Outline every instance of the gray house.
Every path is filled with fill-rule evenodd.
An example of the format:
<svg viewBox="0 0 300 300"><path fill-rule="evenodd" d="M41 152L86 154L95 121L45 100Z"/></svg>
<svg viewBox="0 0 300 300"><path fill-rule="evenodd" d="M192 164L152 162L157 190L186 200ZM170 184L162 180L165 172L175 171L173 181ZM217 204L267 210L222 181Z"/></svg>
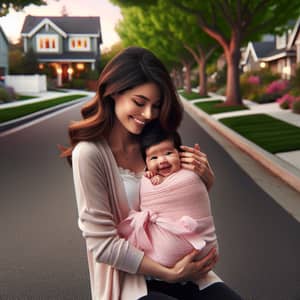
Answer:
<svg viewBox="0 0 300 300"><path fill-rule="evenodd" d="M4 76L8 74L8 40L0 25L0 81L2 81L4 80Z"/></svg>
<svg viewBox="0 0 300 300"><path fill-rule="evenodd" d="M85 17L63 16L59 17L45 16L34 16L28 15L25 19L21 33L23 40L24 53L26 53L31 49L36 53L39 63L39 67L42 71L46 67L51 67L55 70L57 75L58 85L70 80L81 72L95 69L96 62L100 60L100 46L102 40L99 17Z"/></svg>
<svg viewBox="0 0 300 300"><path fill-rule="evenodd" d="M258 70L261 68L265 67L266 65L263 59L270 53L274 52L276 48L275 46L275 42L273 41L263 41L259 42L248 42L248 44L246 48L242 51L242 57L241 62L240 64L244 72Z"/></svg>

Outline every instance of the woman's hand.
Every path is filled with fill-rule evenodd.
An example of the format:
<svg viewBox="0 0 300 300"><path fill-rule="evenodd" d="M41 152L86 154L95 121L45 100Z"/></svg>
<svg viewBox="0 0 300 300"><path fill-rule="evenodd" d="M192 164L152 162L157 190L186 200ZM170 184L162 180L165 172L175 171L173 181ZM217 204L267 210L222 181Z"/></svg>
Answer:
<svg viewBox="0 0 300 300"><path fill-rule="evenodd" d="M206 154L200 151L200 147L197 143L193 146L195 147L181 146L181 149L185 152L180 152L181 164L183 168L191 170L197 173L203 180L206 185L207 189L209 190L213 183L214 179L214 175L212 170L208 162Z"/></svg>
<svg viewBox="0 0 300 300"><path fill-rule="evenodd" d="M190 253L183 258L174 265L170 270L169 278L166 279L166 281L171 282L176 282L190 280L197 280L207 274L211 270L212 270L216 263L218 258L217 253L215 248L212 248L207 255L200 260L197 260L197 256L199 255L199 251L195 250Z"/></svg>

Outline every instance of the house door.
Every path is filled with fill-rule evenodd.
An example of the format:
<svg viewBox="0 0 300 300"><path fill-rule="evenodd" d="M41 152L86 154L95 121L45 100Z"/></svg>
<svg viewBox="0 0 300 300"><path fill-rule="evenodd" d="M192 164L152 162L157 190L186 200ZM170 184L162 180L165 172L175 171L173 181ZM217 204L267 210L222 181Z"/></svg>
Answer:
<svg viewBox="0 0 300 300"><path fill-rule="evenodd" d="M68 69L69 65L67 64L62 64L62 83L68 82Z"/></svg>

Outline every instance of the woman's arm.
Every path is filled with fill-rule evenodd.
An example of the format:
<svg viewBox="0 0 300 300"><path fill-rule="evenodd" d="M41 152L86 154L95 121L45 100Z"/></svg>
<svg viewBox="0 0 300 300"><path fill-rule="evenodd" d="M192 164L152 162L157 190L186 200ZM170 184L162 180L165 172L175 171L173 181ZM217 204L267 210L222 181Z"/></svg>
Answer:
<svg viewBox="0 0 300 300"><path fill-rule="evenodd" d="M207 255L200 260L196 259L199 254L199 251L195 250L190 253L183 258L175 264L172 268L168 268L161 265L146 256L144 256L139 268L138 273L151 276L162 279L167 282L176 282L190 280L197 280L209 272L215 265L217 261L217 253L214 247Z"/></svg>
<svg viewBox="0 0 300 300"><path fill-rule="evenodd" d="M214 181L214 174L209 164L206 154L200 151L200 146L196 143L194 147L182 146L181 147L182 151L184 152L180 152L181 162L181 164L183 168L191 170L195 172L201 177L205 184L208 190L210 189Z"/></svg>
<svg viewBox="0 0 300 300"><path fill-rule="evenodd" d="M105 160L94 143L86 142L80 142L74 149L72 155L72 162L74 182L78 211L78 225L86 241L87 249L92 252L96 261L110 265L117 269L130 273L136 273L142 260L144 253L131 245L128 241L119 237L117 231L117 221L116 204L109 186L108 180L110 180L108 174L110 166L105 163Z"/></svg>

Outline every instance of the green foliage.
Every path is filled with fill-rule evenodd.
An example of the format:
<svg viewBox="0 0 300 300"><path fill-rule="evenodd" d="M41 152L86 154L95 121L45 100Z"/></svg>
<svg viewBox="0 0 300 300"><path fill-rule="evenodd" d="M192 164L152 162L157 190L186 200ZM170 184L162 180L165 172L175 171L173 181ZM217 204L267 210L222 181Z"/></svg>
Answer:
<svg viewBox="0 0 300 300"><path fill-rule="evenodd" d="M298 65L296 69L295 75L291 78L290 82L291 90L290 88L290 93L295 96L300 96L300 65Z"/></svg>
<svg viewBox="0 0 300 300"><path fill-rule="evenodd" d="M38 66L38 62L36 54L33 50L34 49L30 48L23 58L23 74L30 74L28 75L37 74L39 71Z"/></svg>
<svg viewBox="0 0 300 300"><path fill-rule="evenodd" d="M300 100L296 100L298 101L293 102L292 107L292 111L295 113L300 114Z"/></svg>
<svg viewBox="0 0 300 300"><path fill-rule="evenodd" d="M46 5L46 1L40 0L21 0L23 1L17 0L12 0L4 1L6 0L2 1L1 0L0 13L0 17L3 16L4 16L9 13L9 9L12 8L17 11L21 10L26 6L31 5L29 4L42 5Z"/></svg>
<svg viewBox="0 0 300 300"><path fill-rule="evenodd" d="M200 96L199 93L193 92L188 93L184 91L183 91L179 93L181 94L179 95L182 95L185 99L189 100L193 100L202 98L206 98L209 96Z"/></svg>
<svg viewBox="0 0 300 300"><path fill-rule="evenodd" d="M253 100L258 103L261 104L270 103L275 102L278 98L282 96L282 93L270 93L272 94L266 93L262 93L264 94L259 95L255 98Z"/></svg>
<svg viewBox="0 0 300 300"><path fill-rule="evenodd" d="M243 110L247 110L248 108L240 105L234 106L222 105L225 103L221 100L217 100L213 101L210 101L198 102L193 105L195 105L199 108L204 111L208 114L216 114L226 112Z"/></svg>
<svg viewBox="0 0 300 300"><path fill-rule="evenodd" d="M0 88L0 101L7 102L10 100L11 100L11 95L9 93L5 88L1 87Z"/></svg>
<svg viewBox="0 0 300 300"><path fill-rule="evenodd" d="M23 55L21 46L20 44L18 45L11 45L9 51L9 74L13 74L11 75L18 74L22 74L23 70Z"/></svg>
<svg viewBox="0 0 300 300"><path fill-rule="evenodd" d="M215 79L215 83L217 88L219 88L223 87L226 83L227 70L227 66L225 64L224 67L220 70L217 71Z"/></svg>
<svg viewBox="0 0 300 300"><path fill-rule="evenodd" d="M164 0L164 4L167 10L157 12L157 17L165 16L164 12L170 13L173 8L177 8L192 18L196 18L198 26L216 40L227 54L226 56L228 68L237 74L238 70L238 61L237 57L241 46L250 40L257 40L265 33L280 33L287 28L287 22L292 19L298 19L300 8L298 1L284 0L270 0L265 3L261 0L241 1L226 1L212 0L208 1L190 0ZM144 12L146 19L151 19L152 15L148 17L148 13L154 6L159 6L162 1L153 1L147 0L143 1L135 0L110 0L114 3L123 7L130 7L135 9L139 5ZM174 51L172 42L167 48L163 47L159 50L164 52L159 54L168 55L168 51ZM239 82L236 78L231 88L236 89L238 96L239 86ZM167 30L159 35L169 40L168 26ZM140 28L140 22L135 22L130 25ZM150 28L146 32L142 40L145 41L148 37L147 32L152 29ZM241 99L229 99L239 104ZM194 29L184 31L186 35ZM151 35L147 42L151 42ZM124 27L123 32L129 28ZM180 32L180 27L175 28ZM187 23L190 19L186 18ZM134 10L130 13L134 14ZM232 57L236 58L234 61Z"/></svg>
<svg viewBox="0 0 300 300"><path fill-rule="evenodd" d="M9 73L18 75L19 74L35 74L39 73L37 57L33 50L31 48L24 56L20 47L13 47L10 52L9 55L9 69L10 67Z"/></svg>
<svg viewBox="0 0 300 300"><path fill-rule="evenodd" d="M118 53L125 48L122 42L117 42L108 49L104 49L102 52L100 62L99 70L101 71L110 60Z"/></svg>
<svg viewBox="0 0 300 300"><path fill-rule="evenodd" d="M280 93L273 93L269 94L265 93L266 87L272 82L281 78L279 74L273 74L270 70L264 69L259 70L248 72L241 74L240 79L240 83L241 91L243 99L247 99L261 104L266 103L274 102L274 101L283 94ZM259 84L251 83L251 78L255 77L259 79Z"/></svg>

